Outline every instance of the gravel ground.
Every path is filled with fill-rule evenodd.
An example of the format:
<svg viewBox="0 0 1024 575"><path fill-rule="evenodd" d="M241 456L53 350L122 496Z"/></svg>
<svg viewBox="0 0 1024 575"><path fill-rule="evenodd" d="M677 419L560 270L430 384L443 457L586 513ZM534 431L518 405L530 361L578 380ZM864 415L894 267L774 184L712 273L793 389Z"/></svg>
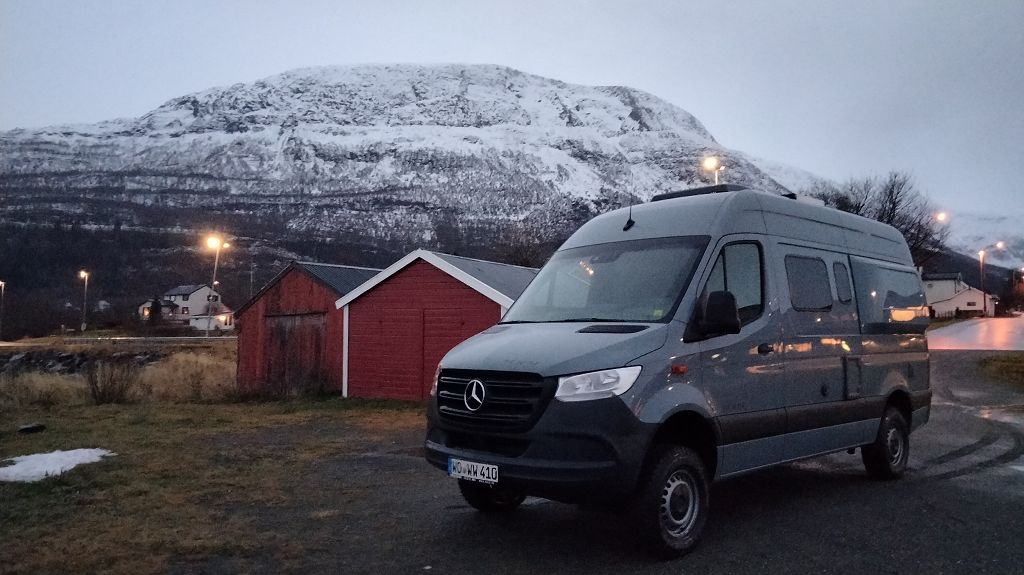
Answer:
<svg viewBox="0 0 1024 575"><path fill-rule="evenodd" d="M348 428L294 428L282 435L277 429L266 437L287 449L290 442L315 441L317 437L357 434L347 448L296 469L294 492L279 504L228 509L230 513L303 543L305 554L284 564L274 557L214 557L176 562L173 572L426 573L705 573L1024 573L1024 388L986 380L974 363L991 352L933 352L932 375L935 396L931 422L913 435L909 473L899 482L869 481L857 455L837 454L751 474L713 486L711 515L700 547L686 558L664 563L647 557L620 518L613 514L533 499L511 516L491 517L478 514L461 501L455 482L422 460L422 430L361 432Z"/></svg>

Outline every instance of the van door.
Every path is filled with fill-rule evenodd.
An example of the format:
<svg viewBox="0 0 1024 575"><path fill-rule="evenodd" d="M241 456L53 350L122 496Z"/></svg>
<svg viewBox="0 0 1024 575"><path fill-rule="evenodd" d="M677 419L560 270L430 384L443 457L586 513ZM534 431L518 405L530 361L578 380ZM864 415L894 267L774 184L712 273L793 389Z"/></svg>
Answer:
<svg viewBox="0 0 1024 575"><path fill-rule="evenodd" d="M847 436L842 425L849 422L854 405L848 401L857 396L848 389L847 367L854 376L856 365L847 363L859 346L859 325L849 280L848 259L845 254L802 246L779 243L779 248L787 295L781 303L784 320L784 355L786 367L785 401L787 408L786 460L844 448L856 441ZM852 378L849 383L857 385Z"/></svg>
<svg viewBox="0 0 1024 575"><path fill-rule="evenodd" d="M781 354L781 326L772 282L766 272L765 262L770 260L768 248L759 236L737 235L724 238L720 243L711 269L702 280L702 292L729 291L735 296L741 320L741 332L706 339L699 344L703 386L710 405L714 408L722 439L719 457L719 476L726 475L779 462L783 454L781 439L785 429L783 366Z"/></svg>

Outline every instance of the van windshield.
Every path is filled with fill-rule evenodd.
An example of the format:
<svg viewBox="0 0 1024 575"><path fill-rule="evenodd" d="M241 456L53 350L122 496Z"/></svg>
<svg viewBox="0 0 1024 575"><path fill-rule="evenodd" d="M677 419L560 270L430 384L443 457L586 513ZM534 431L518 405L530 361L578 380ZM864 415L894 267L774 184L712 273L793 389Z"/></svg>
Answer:
<svg viewBox="0 0 1024 575"><path fill-rule="evenodd" d="M556 252L504 317L501 323L593 321L638 322L668 322L693 275L695 267L709 240L708 236L689 236L625 241L578 247Z"/></svg>

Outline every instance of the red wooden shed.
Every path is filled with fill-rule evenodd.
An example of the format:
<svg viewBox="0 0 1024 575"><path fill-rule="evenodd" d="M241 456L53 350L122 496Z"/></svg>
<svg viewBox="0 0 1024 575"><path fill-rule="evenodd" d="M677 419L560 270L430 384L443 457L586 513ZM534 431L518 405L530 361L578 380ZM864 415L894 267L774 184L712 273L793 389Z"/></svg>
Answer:
<svg viewBox="0 0 1024 575"><path fill-rule="evenodd" d="M238 336L238 384L243 391L287 393L316 390L342 390L342 359L343 331L342 312L335 308L334 302L381 271L376 269L305 262L292 262L234 314Z"/></svg>
<svg viewBox="0 0 1024 575"><path fill-rule="evenodd" d="M536 269L418 250L409 254L368 281L337 300L336 307L341 310L344 320L342 367L342 388L345 396L419 400L427 398L438 362L455 345L496 323L537 273Z"/></svg>

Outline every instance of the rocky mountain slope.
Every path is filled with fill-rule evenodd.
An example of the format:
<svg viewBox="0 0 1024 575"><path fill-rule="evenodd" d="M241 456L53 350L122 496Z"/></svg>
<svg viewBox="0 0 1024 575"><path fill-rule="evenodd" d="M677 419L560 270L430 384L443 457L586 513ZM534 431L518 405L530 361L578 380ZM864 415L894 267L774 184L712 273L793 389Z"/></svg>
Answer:
<svg viewBox="0 0 1024 575"><path fill-rule="evenodd" d="M750 184L771 191L783 191L787 181L802 183L813 177L799 170L759 160L721 146L693 115L654 96L631 88L572 85L500 66L340 66L295 70L250 83L212 89L176 98L140 117L99 123L0 133L0 217L9 222L75 221L88 226L180 231L216 229L262 238L319 238L372 248L387 244L397 250L419 245L478 254L508 229L525 227L545 237L563 235L597 212L665 192L708 183L699 161L709 153L723 157L724 181Z"/></svg>

